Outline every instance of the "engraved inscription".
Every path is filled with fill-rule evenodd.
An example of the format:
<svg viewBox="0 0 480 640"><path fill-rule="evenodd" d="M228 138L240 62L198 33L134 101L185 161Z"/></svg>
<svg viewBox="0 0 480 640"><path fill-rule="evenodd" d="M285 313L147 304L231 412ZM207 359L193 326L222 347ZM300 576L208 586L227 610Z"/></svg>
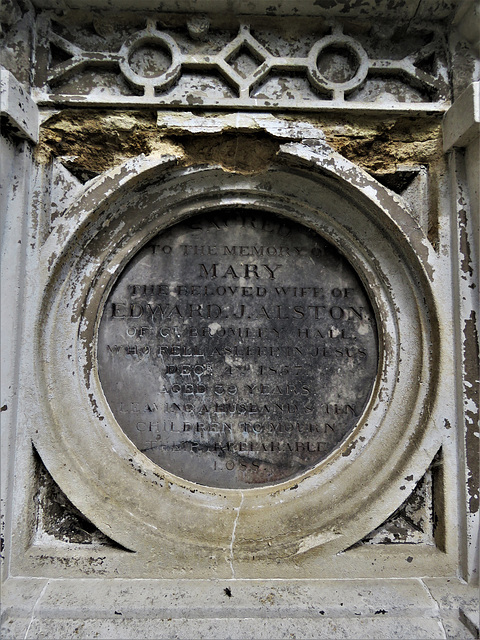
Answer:
<svg viewBox="0 0 480 640"><path fill-rule="evenodd" d="M295 476L324 459L356 425L368 401L377 372L378 346L376 325L371 303L357 274L337 249L314 231L291 221L264 213L223 211L175 225L154 238L127 264L107 299L99 327L97 350L99 374L105 396L120 426L135 445L161 468L196 483L227 488L244 488L276 483Z"/></svg>

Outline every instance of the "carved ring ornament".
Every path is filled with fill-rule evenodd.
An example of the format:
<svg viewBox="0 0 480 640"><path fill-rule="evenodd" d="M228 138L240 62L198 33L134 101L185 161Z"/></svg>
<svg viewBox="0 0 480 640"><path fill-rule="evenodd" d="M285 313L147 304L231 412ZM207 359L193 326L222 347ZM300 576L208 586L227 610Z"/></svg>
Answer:
<svg viewBox="0 0 480 640"><path fill-rule="evenodd" d="M339 23L304 42L297 49L284 35L279 46L277 34L270 44L268 32L257 31L249 24L241 24L235 37L230 41L224 32L215 35L215 46L199 41L197 37L180 35L178 29L158 29L157 20L148 17L146 28L132 33L122 40L118 35L110 44L102 38L106 50L96 50L89 40L77 40L62 24L45 22L37 53L36 68L37 101L42 102L84 102L87 94L95 104L155 104L173 107L212 106L259 109L338 107L380 108L388 103L390 108L404 108L407 104L419 110L442 108L450 97L441 42L434 33L416 35L417 42L391 58L379 55L385 51L381 47L376 54L372 39L363 39L347 34ZM94 84L83 83L82 74L94 70L102 86L102 72L109 72L109 83L116 68L121 72L122 82L118 77L116 90L108 84L98 92ZM138 65L131 65L134 56L138 57Z"/></svg>
<svg viewBox="0 0 480 640"><path fill-rule="evenodd" d="M53 477L77 507L100 529L127 548L140 551L146 545L150 555L165 566L186 561L190 548L202 549L208 566L212 555L225 558L226 563L248 560L249 571L256 571L252 558L291 558L315 546L322 553L339 553L363 537L388 516L392 506L402 504L407 489L422 477L440 443L435 429L437 380L439 351L431 347L438 342L433 271L435 256L418 225L393 195L355 166L325 147L314 149L296 142L282 146L276 164L263 174L248 176L225 172L214 166L179 168L174 157L131 160L92 183L47 240L42 252L50 275L37 321L38 353L44 354L36 422L45 426L33 434L35 445ZM242 489L202 486L159 467L134 445L117 423L100 384L97 360L99 322L109 295L127 263L159 233L200 213L208 215L243 209L285 217L315 231L347 256L370 296L378 327L379 349L378 370L371 397L353 430L320 462L295 477L273 485ZM235 523L235 545L231 540Z"/></svg>
<svg viewBox="0 0 480 640"><path fill-rule="evenodd" d="M152 29L148 29L136 34L125 42L119 52L119 65L122 72L127 79L136 87L143 88L146 94L154 94L154 89L166 89L174 83L178 78L181 72L181 53L175 41L168 35ZM162 73L157 77L150 79L135 72L132 68L129 62L133 53L143 45L154 45L167 50L171 58L171 63L167 70Z"/></svg>

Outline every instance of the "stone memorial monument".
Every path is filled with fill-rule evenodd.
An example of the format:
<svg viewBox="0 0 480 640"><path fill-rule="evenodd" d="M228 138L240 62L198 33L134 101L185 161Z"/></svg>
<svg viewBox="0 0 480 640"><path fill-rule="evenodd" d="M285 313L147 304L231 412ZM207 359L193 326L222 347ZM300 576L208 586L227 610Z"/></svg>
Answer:
<svg viewBox="0 0 480 640"><path fill-rule="evenodd" d="M7 0L1 8L2 212L2 632L4 638L478 638L478 316L480 71L477 4L471 0L255 2L213 0L109 3L102 0Z"/></svg>
<svg viewBox="0 0 480 640"><path fill-rule="evenodd" d="M120 426L141 451L161 467L194 482L217 487L242 488L275 483L294 476L326 457L356 424L369 399L377 371L377 342L374 313L359 278L338 251L309 229L280 218L232 210L174 225L150 241L132 260L118 279L104 308L98 334L98 370L105 396Z"/></svg>

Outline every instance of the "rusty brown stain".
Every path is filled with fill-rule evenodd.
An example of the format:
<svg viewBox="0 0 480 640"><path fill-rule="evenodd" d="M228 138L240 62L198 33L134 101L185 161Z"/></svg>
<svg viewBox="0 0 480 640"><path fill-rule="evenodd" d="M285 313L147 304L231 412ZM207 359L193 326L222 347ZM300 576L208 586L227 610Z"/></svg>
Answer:
<svg viewBox="0 0 480 640"><path fill-rule="evenodd" d="M323 114L313 123L324 132L327 143L346 158L368 171L382 173L395 170L398 164L416 165L420 164L445 163L442 145L442 131L441 118L424 119L405 116L394 117L390 116L355 116L342 113L341 117Z"/></svg>
<svg viewBox="0 0 480 640"><path fill-rule="evenodd" d="M479 413L479 385L480 381L479 348L476 313L472 310L469 317L464 323L464 365L465 375L464 392L467 406L465 412L465 425L466 431L465 438L466 452L468 501L470 513L476 513L479 509L479 482L480 478L479 463L479 440L478 435Z"/></svg>
<svg viewBox="0 0 480 640"><path fill-rule="evenodd" d="M174 138L164 136L157 127L155 110L133 111L70 108L50 117L42 126L36 154L38 160L46 162L53 157L68 156L68 168L87 179L116 165L128 158L151 153L164 143L186 149L190 162L214 162L223 166L228 170L251 173L265 169L273 159L278 146L274 138L266 134L242 134L232 133L201 135L178 135ZM424 164L436 169L432 172L433 180L444 166L440 117L429 119L402 116L396 117L362 116L323 114L316 118L306 119L324 133L327 143L346 158L372 173L394 172L399 164L413 165Z"/></svg>
<svg viewBox="0 0 480 640"><path fill-rule="evenodd" d="M218 164L228 171L246 174L251 174L265 171L274 161L280 144L267 134L257 134L253 135L241 134L227 134L218 135L184 136L181 141L188 157L189 162Z"/></svg>
<svg viewBox="0 0 480 640"><path fill-rule="evenodd" d="M393 117L366 116L358 117L342 114L342 117L323 115L314 123L324 132L327 143L347 159L373 174L386 174L396 172L398 165L425 165L429 167L430 201L427 237L435 248L438 243L438 204L436 194L446 168L442 144L442 126L440 116L428 119L405 116Z"/></svg>
<svg viewBox="0 0 480 640"><path fill-rule="evenodd" d="M130 158L159 151L167 153L169 149L179 155L186 155L185 164L211 163L220 165L227 171L250 174L265 170L274 160L279 144L268 134L246 134L230 133L195 136L191 135L164 136L156 125L156 111L134 112L97 110L93 109L67 109L48 119L41 128L40 141L36 151L36 160L45 163L56 157L61 157L64 164L74 175L84 182Z"/></svg>
<svg viewBox="0 0 480 640"><path fill-rule="evenodd" d="M39 145L36 150L36 159L41 162L47 162L53 157L69 156L67 163L69 170L88 179L130 158L143 154L150 154L158 148L159 143L169 141L161 136L156 125L156 111L131 112L88 109L66 109L48 119L41 128Z"/></svg>

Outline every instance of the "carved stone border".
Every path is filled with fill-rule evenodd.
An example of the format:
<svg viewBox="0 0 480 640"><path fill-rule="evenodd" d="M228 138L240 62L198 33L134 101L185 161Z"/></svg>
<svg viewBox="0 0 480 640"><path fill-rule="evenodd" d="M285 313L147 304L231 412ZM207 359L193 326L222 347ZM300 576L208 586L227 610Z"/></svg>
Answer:
<svg viewBox="0 0 480 640"><path fill-rule="evenodd" d="M443 61L442 44L436 33L433 40L401 58L379 58L368 52L357 39L344 33L342 23L333 21L330 34L319 37L304 55L275 55L252 34L250 22L240 22L237 34L218 51L186 51L174 31L160 30L158 16L145 15L146 27L127 37L118 51L99 51L85 50L56 32L55 20L50 21L48 14L40 16L40 26L35 63L35 97L38 104L85 104L103 106L153 106L167 108L223 108L241 110L333 110L392 111L415 113L443 111L448 107L450 99L446 67ZM127 83L144 95L118 95L107 90L85 95L70 89L55 91L54 88L87 69L118 69ZM368 77L402 79L408 86L419 88L427 94L422 99L406 102L390 99L387 95L382 101L348 100L349 95L364 85ZM305 77L314 92L313 96L304 96L300 91L296 97L255 95L255 90L269 78L281 72ZM163 49L171 59L167 69L160 69L154 78L134 72L130 62L132 56L141 45ZM318 66L323 52L329 48L337 49L352 59L350 78L344 81L336 81L323 75ZM202 72L206 78L218 74L232 94L229 98L209 91L206 81L187 89L178 85L182 74L189 71ZM246 75L237 71L232 64L236 56L246 50L258 66ZM52 44L69 58L54 65L50 51ZM207 19L197 28L193 22L188 29L193 40L200 39L196 33L195 28L208 32L209 24ZM421 63L432 56L436 59L436 69L430 73L423 70Z"/></svg>
<svg viewBox="0 0 480 640"><path fill-rule="evenodd" d="M260 566L276 566L280 559L287 567L312 550L322 558L343 551L384 521L402 502L426 470L441 441L436 413L437 376L441 368L434 276L436 257L419 227L397 197L327 146L292 143L281 146L276 162L267 172L251 176L225 172L216 166L179 167L175 157L138 158L104 174L88 188L58 225L44 246L43 259L49 272L45 293L35 313L35 351L42 360L32 364L43 373L37 387L32 418L32 439L49 471L73 503L105 534L159 566L161 575L180 575L184 568L193 566L203 574L257 577ZM280 213L319 231L347 255L373 299L381 339L379 372L372 398L356 429L326 460L296 479L275 486L243 490L214 489L187 482L160 469L136 449L117 424L102 393L95 364L96 329L104 302L118 274L139 248L162 229L201 211L211 211L227 207L255 208Z"/></svg>

